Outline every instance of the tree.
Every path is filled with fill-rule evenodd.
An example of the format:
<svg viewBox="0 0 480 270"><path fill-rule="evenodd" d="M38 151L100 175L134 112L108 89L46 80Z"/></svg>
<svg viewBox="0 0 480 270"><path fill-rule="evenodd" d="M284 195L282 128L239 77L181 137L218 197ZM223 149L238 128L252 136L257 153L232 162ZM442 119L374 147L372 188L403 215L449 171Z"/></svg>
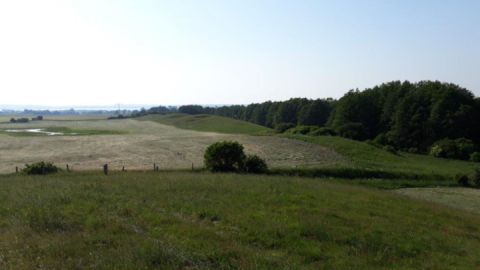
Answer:
<svg viewBox="0 0 480 270"><path fill-rule="evenodd" d="M207 169L213 172L232 172L242 170L244 165L245 156L244 152L243 147L240 143L231 141L225 141L221 142L218 142L211 145L207 148L204 157L205 165Z"/></svg>

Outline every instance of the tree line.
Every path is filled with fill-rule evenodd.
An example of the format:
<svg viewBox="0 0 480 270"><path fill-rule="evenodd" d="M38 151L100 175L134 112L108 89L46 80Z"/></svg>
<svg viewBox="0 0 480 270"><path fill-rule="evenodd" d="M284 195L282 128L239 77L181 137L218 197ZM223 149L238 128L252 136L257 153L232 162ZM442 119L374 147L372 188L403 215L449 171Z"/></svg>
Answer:
<svg viewBox="0 0 480 270"><path fill-rule="evenodd" d="M398 149L407 150L411 152L427 152L435 142L444 139L452 139L465 138L478 146L480 142L480 99L475 97L471 91L454 84L435 81L423 81L416 83L394 81L360 91L356 90L351 90L338 100L330 99L319 99L293 98L287 101L277 102L270 101L246 105L237 105L217 107L203 107L199 105L188 105L179 107L177 112L189 114L211 114L234 118L277 129L281 131L291 127L300 126L309 126L326 127L340 135L349 138L359 140L373 140L379 144L390 145Z"/></svg>

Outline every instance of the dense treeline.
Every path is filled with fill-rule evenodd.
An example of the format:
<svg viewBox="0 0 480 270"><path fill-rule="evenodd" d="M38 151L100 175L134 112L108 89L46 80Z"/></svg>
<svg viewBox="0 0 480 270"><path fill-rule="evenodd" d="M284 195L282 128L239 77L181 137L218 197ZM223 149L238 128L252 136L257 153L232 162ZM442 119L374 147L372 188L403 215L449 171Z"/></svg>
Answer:
<svg viewBox="0 0 480 270"><path fill-rule="evenodd" d="M281 102L266 102L257 104L225 106L213 108L194 105L182 106L178 108L178 112L192 114L214 114L251 122L283 131L288 128L298 126L310 126L327 127L333 132L345 137L360 140L374 140L377 144L389 145L399 149L415 152L427 152L435 142L445 139L453 139L464 138L477 146L480 145L480 99L475 97L471 92L455 84L427 81L415 83L395 81L370 88L363 91L351 90L338 100L328 99L315 99L295 98Z"/></svg>

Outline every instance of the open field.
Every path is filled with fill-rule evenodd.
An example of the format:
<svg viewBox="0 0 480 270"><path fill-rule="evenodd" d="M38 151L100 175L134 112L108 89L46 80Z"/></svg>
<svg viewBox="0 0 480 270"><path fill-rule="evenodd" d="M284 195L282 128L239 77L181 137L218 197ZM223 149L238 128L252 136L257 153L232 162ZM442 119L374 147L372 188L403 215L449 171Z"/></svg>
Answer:
<svg viewBox="0 0 480 270"><path fill-rule="evenodd" d="M366 143L347 139L339 137L327 136L312 136L290 135L289 138L293 138L330 148L343 156L348 158L350 162L350 166L358 168L410 173L415 174L431 174L444 175L452 177L458 174L472 174L476 168L480 168L480 164L472 162L456 160L436 158L427 155L423 155L404 153L393 154Z"/></svg>
<svg viewBox="0 0 480 270"><path fill-rule="evenodd" d="M194 269L443 269L475 269L480 267L478 252L480 248L480 216L397 195L393 193L344 184L338 181L289 177L252 176L231 174L127 172L104 176L97 173L78 173L31 177L25 176L0 176L0 269L7 269Z"/></svg>
<svg viewBox="0 0 480 270"><path fill-rule="evenodd" d="M455 187L457 188L451 188L437 187L435 188L413 188L399 189L395 191L396 193L408 196L414 198L437 203L442 204L449 207L457 209L461 209L475 213L480 215L480 190L478 189Z"/></svg>
<svg viewBox="0 0 480 270"><path fill-rule="evenodd" d="M338 164L348 164L347 160L334 151L322 146L318 146L292 139L268 136L253 136L202 132L180 129L150 121L140 121L129 119L121 120L55 121L46 120L21 124L12 124L8 123L0 124L0 129L49 128L56 130L63 128L74 130L88 130L117 132L123 134L115 135L62 136L34 136L18 137L0 133L0 173L14 172L16 166L22 167L26 163L36 162L41 160L54 162L62 166L67 163L74 169L98 169L105 163L109 163L113 169L120 169L123 165L128 169L150 169L154 161L162 168L190 168L193 162L196 167L203 166L203 153L207 146L214 142L221 140L236 140L244 144L247 152L258 154L266 159L272 167L285 167L304 166L311 167L334 166Z"/></svg>
<svg viewBox="0 0 480 270"><path fill-rule="evenodd" d="M232 134L241 134L260 135L273 134L273 130L266 127L243 121L214 115L203 115L205 114L198 115L176 114L168 114L166 115L149 115L136 119L139 120L145 120L157 122L162 124L171 125L179 128L207 132L214 132Z"/></svg>

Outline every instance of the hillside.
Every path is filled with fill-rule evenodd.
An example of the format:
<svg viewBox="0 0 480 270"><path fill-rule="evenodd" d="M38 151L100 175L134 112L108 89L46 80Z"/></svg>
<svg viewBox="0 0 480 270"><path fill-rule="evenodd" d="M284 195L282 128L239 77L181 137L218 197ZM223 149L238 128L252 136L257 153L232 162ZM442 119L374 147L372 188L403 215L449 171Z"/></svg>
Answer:
<svg viewBox="0 0 480 270"><path fill-rule="evenodd" d="M473 269L479 267L478 251L480 247L480 216L399 196L392 193L350 185L331 180L239 175L174 173L130 173L107 175L87 173L63 174L42 177L0 176L0 269L33 269L40 265L46 269L155 269L397 269Z"/></svg>

